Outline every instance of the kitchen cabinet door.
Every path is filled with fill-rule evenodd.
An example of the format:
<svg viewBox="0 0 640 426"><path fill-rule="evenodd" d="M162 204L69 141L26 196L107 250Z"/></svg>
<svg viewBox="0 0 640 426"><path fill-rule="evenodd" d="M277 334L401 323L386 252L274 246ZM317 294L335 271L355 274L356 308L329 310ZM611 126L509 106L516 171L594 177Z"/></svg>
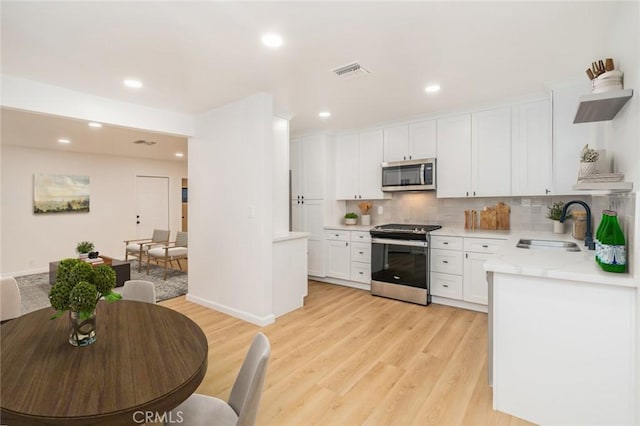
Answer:
<svg viewBox="0 0 640 426"><path fill-rule="evenodd" d="M308 238L308 275L320 277L325 276L325 265L324 258L325 254L324 245L324 237L323 214L324 204L323 200L297 200L291 200L292 206L292 230L295 232L307 232L310 234Z"/></svg>
<svg viewBox="0 0 640 426"><path fill-rule="evenodd" d="M530 102L514 106L512 110L512 124L513 128L512 147L512 196L524 196L547 195L551 193L552 185L552 143L551 120L551 105L550 98L538 101Z"/></svg>
<svg viewBox="0 0 640 426"><path fill-rule="evenodd" d="M325 178L324 174L325 156L325 135L316 135L303 138L301 143L302 151L302 167L301 194L305 199L311 199L318 200L324 198L324 184Z"/></svg>
<svg viewBox="0 0 640 426"><path fill-rule="evenodd" d="M351 263L350 258L350 247L348 241L332 240L325 240L326 277L350 280L350 267Z"/></svg>
<svg viewBox="0 0 640 426"><path fill-rule="evenodd" d="M289 165L291 172L291 199L299 199L302 189L300 183L302 179L301 175L302 171L301 139L291 139L289 149L290 154Z"/></svg>
<svg viewBox="0 0 640 426"><path fill-rule="evenodd" d="M485 305L488 305L488 284L486 278L486 273L483 266L491 254L466 252L464 260L463 289L463 300L469 302Z"/></svg>
<svg viewBox="0 0 640 426"><path fill-rule="evenodd" d="M381 189L382 183L382 171L381 166L383 154L383 131L381 130L360 133L359 158L360 158L359 171L359 184L358 199L366 199L368 200L384 198L384 194Z"/></svg>
<svg viewBox="0 0 640 426"><path fill-rule="evenodd" d="M579 166L580 152L586 143L592 148L597 148L597 123L585 123L573 124L580 97L590 93L589 82L587 81L582 84L556 89L552 91L553 101L553 166L554 186L553 193L558 195L567 194L576 194L572 187L577 182L577 171Z"/></svg>
<svg viewBox="0 0 640 426"><path fill-rule="evenodd" d="M472 113L472 142L471 146L472 184L472 196L511 196L511 107Z"/></svg>
<svg viewBox="0 0 640 426"><path fill-rule="evenodd" d="M445 118L437 120L437 150L438 154L437 165L437 197L468 197L471 186L471 115L466 114L459 116Z"/></svg>
<svg viewBox="0 0 640 426"><path fill-rule="evenodd" d="M408 160L410 159L409 146L409 129L407 125L403 125L386 128L384 130L384 148L383 161L386 162Z"/></svg>
<svg viewBox="0 0 640 426"><path fill-rule="evenodd" d="M437 125L436 120L429 120L410 124L408 128L409 132L409 151L410 159L416 159L437 158L437 153L436 149L437 143Z"/></svg>
<svg viewBox="0 0 640 426"><path fill-rule="evenodd" d="M337 137L335 150L336 154L335 168L336 174L336 200L356 199L359 192L359 167L360 159L359 138L359 134L344 134Z"/></svg>

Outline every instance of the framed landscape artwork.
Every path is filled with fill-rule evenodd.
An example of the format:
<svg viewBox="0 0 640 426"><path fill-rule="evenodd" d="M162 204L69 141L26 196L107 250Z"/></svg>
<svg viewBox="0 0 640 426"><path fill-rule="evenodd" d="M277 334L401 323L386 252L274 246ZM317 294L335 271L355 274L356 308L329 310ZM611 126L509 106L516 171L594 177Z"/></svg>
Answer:
<svg viewBox="0 0 640 426"><path fill-rule="evenodd" d="M89 176L62 175L44 174L34 174L34 214L89 212L90 206Z"/></svg>

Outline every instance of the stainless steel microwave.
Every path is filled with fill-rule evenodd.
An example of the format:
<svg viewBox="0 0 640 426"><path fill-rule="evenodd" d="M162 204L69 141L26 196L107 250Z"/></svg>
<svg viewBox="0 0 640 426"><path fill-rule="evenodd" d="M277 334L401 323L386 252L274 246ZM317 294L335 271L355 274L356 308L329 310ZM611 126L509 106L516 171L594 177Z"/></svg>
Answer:
<svg viewBox="0 0 640 426"><path fill-rule="evenodd" d="M404 161L382 163L382 191L405 191L432 190L436 190L436 158Z"/></svg>

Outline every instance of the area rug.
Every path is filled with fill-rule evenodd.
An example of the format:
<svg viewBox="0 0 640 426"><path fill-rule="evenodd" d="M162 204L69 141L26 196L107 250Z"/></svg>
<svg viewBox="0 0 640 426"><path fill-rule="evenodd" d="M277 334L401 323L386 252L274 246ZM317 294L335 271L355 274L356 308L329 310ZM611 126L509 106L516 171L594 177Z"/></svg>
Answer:
<svg viewBox="0 0 640 426"><path fill-rule="evenodd" d="M182 271L170 269L167 274L167 280L163 280L164 268L154 265L150 266L149 276L146 272L144 264L141 273L137 272L138 264L135 260L131 262L131 279L136 279L150 281L154 283L156 290L156 300L160 301L180 296L187 293L188 285L188 274ZM26 276L16 277L22 300L22 312L23 314L50 306L48 298L49 291L51 287L48 273L40 273ZM114 290L121 293L122 287L118 287Z"/></svg>

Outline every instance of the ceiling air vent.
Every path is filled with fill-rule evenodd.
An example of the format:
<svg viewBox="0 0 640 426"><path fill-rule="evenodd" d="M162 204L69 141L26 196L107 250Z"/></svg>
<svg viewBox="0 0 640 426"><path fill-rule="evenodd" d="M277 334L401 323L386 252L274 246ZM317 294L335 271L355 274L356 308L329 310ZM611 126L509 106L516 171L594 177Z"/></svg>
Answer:
<svg viewBox="0 0 640 426"><path fill-rule="evenodd" d="M361 66L358 62L354 62L349 64L336 68L332 70L337 76L343 79L350 79L359 76L370 74L370 71Z"/></svg>
<svg viewBox="0 0 640 426"><path fill-rule="evenodd" d="M151 145L155 145L157 143L154 141L141 140L137 140L133 142L135 144L151 146Z"/></svg>

